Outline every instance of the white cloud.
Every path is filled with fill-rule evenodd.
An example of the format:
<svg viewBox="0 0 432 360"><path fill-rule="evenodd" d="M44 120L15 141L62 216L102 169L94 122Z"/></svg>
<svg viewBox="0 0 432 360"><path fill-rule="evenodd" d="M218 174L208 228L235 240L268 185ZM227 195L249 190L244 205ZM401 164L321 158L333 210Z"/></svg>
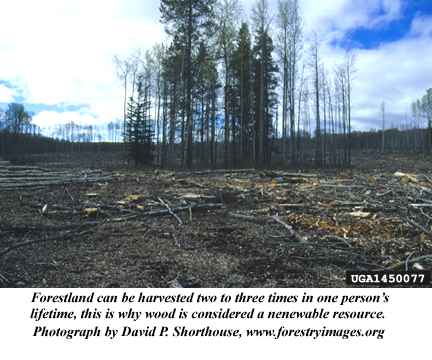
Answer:
<svg viewBox="0 0 432 360"><path fill-rule="evenodd" d="M125 2L119 0L102 2L98 1L57 0L25 1L18 0L0 3L2 18L0 25L0 33L8 35L0 38L0 80L7 80L14 88L15 94L4 87L0 87L0 95L5 102L11 101L13 94L22 96L27 103L53 105L61 103L74 104L90 104L90 111L97 111L96 116L106 117L109 111L111 117L122 117L123 105L123 97L117 86L112 58L116 52L122 57L127 57L133 48L149 48L162 38L163 28L158 24L159 12L154 2L137 0ZM19 25L16 20L18 13L20 18Z"/></svg>
<svg viewBox="0 0 432 360"><path fill-rule="evenodd" d="M47 129L50 128L53 130L56 125L60 124L64 124L68 122L72 121L76 124L81 125L104 125L100 118L96 118L91 115L92 114L86 113L79 114L81 113L75 111L71 112L67 111L68 112L46 111L46 110L41 112L33 117L34 123L38 125Z"/></svg>
<svg viewBox="0 0 432 360"><path fill-rule="evenodd" d="M108 0L104 2L93 0L17 0L0 2L0 33L5 35L0 38L0 80L8 81L8 86L0 85L0 102L11 102L14 95L22 96L27 103L54 105L89 105L73 112L42 111L33 118L38 125L49 126L71 120L81 124L93 122L100 123L123 117L123 92L117 84L112 58L116 52L122 58L128 57L134 48L148 49L164 38L163 27L159 20L158 1L146 0ZM410 31L403 40L385 44L373 50L359 49L353 50L357 57L357 70L353 96L353 125L367 131L379 117L379 103L386 98L389 123L404 120L406 104L422 96L426 89L432 86L430 67L432 63L432 18L418 13L413 22ZM361 28L372 30L383 29L393 21L403 16L404 0L300 0L305 21L304 28L305 36L314 29L322 40L321 51L323 61L330 72L333 65L343 60L343 49L331 45L335 39L342 43L349 32ZM255 0L240 0L248 14ZM277 9L277 0L270 0L271 9L274 15ZM306 40L303 58L306 62L308 44Z"/></svg>
<svg viewBox="0 0 432 360"><path fill-rule="evenodd" d="M422 37L430 37L432 34L432 16L428 16L417 14L413 20L409 35L415 37L419 36Z"/></svg>
<svg viewBox="0 0 432 360"><path fill-rule="evenodd" d="M379 118L381 100L387 100L387 111L388 125L405 122L406 110L408 103L408 122L411 117L409 109L411 102L422 97L428 87L432 87L432 76L430 69L432 62L432 54L428 49L432 49L432 37L423 31L421 36L411 36L419 33L415 30L418 25L414 20L411 30L407 36L399 41L385 44L375 50L357 50L358 68L357 79L355 85L354 95L359 120L371 120Z"/></svg>
<svg viewBox="0 0 432 360"><path fill-rule="evenodd" d="M5 103L9 103L13 101L13 99L14 91L11 89L1 84L0 85L0 104L1 102Z"/></svg>
<svg viewBox="0 0 432 360"><path fill-rule="evenodd" d="M382 1L370 0L334 0L330 1L314 0L305 0L301 2L306 23L305 31L309 31L312 29L318 33L325 34L340 34L352 29L360 28L375 29L384 26L394 20L399 19L402 15L403 2L400 0L386 0Z"/></svg>

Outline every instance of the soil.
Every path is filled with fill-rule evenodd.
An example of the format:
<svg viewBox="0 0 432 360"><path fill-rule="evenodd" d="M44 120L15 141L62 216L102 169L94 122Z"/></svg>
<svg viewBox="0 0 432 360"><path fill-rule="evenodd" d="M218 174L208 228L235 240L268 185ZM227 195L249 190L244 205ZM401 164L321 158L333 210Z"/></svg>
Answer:
<svg viewBox="0 0 432 360"><path fill-rule="evenodd" d="M95 168L108 176L82 182L56 182L45 188L18 186L13 191L0 188L0 287L113 287L118 288L171 287L345 287L346 270L432 270L432 191L431 158L420 154L405 152L380 153L359 152L353 154L353 166L349 169L310 168L300 169L187 171L123 168L119 155L104 153L34 156L27 162L32 172L43 168L45 173L78 173L83 176Z"/></svg>

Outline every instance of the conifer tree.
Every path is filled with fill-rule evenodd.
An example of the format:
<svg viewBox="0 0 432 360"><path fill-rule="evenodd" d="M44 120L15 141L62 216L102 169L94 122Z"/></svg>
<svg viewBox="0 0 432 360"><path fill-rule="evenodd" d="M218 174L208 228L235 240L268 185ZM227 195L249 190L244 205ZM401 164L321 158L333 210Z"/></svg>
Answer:
<svg viewBox="0 0 432 360"><path fill-rule="evenodd" d="M179 43L183 46L185 58L183 77L186 89L186 160L185 164L189 169L192 165L192 148L193 140L192 136L193 132L192 105L193 81L192 68L193 46L200 37L205 29L207 32L212 26L212 21L211 17L212 11L212 7L216 0L161 0L160 10L162 15L161 22L165 25L165 29L168 34L176 37Z"/></svg>
<svg viewBox="0 0 432 360"><path fill-rule="evenodd" d="M273 115L272 111L275 107L277 103L276 91L277 81L277 76L278 68L272 56L274 49L273 41L266 30L259 29L256 38L256 43L254 47L254 51L253 72L255 77L254 82L254 105L255 109L254 113L255 125L255 142L260 145L256 149L256 162L258 166L267 165L270 163L271 148L270 143L270 137L274 131L273 124Z"/></svg>
<svg viewBox="0 0 432 360"><path fill-rule="evenodd" d="M133 159L136 167L140 163L147 165L152 163L154 155L153 153L154 147L153 136L153 132L151 128L149 113L150 102L149 101L149 86L144 84L144 80L142 75L139 75L137 82L137 99L130 97L127 109L126 122L125 126L126 130L124 134L128 152L128 162Z"/></svg>
<svg viewBox="0 0 432 360"><path fill-rule="evenodd" d="M239 126L240 133L239 138L239 160L243 165L245 161L249 162L248 156L251 152L253 137L252 121L251 110L252 106L251 101L251 86L252 76L251 58L252 54L251 45L251 40L248 25L244 22L239 31L237 41L237 46L234 52L233 59L233 67L235 86L235 102L233 108L233 117L237 119Z"/></svg>

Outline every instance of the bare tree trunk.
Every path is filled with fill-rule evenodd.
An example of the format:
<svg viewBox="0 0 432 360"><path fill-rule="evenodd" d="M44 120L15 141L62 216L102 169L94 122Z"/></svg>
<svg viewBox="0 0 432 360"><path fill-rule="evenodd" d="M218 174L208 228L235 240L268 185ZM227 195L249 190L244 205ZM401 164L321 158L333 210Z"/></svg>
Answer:
<svg viewBox="0 0 432 360"><path fill-rule="evenodd" d="M318 51L319 43L318 38L316 33L313 33L313 42L311 50L311 66L314 72L313 75L314 80L315 96L316 127L315 136L315 151L315 160L317 165L321 165L322 161L321 148L321 131L320 108L320 98L319 75L319 62Z"/></svg>
<svg viewBox="0 0 432 360"><path fill-rule="evenodd" d="M191 168L192 164L192 146L193 142L192 135L192 106L191 102L192 92L192 76L191 72L192 68L191 60L192 54L192 16L193 18L192 0L189 1L188 20L187 38L186 59L186 65L187 63L186 72L186 132L186 163L185 161L186 168Z"/></svg>

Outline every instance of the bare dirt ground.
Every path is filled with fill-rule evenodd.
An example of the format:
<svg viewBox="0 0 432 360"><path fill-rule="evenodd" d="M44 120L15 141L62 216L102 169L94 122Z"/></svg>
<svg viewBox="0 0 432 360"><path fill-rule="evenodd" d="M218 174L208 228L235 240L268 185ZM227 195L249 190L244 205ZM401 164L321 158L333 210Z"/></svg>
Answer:
<svg viewBox="0 0 432 360"><path fill-rule="evenodd" d="M401 270L432 269L432 189L431 158L408 152L385 153L360 152L354 153L352 169L335 169L198 171L190 172L153 169L123 169L113 155L104 153L35 157L27 167L14 167L4 161L0 167L0 286L7 287L339 287L345 287L345 270L373 270L392 269Z"/></svg>

